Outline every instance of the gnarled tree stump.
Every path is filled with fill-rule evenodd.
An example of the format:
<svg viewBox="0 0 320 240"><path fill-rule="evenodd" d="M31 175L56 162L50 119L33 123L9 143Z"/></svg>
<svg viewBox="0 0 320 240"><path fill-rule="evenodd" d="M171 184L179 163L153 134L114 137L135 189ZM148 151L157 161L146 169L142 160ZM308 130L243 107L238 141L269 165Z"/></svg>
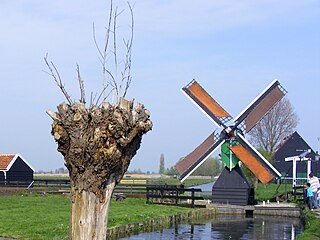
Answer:
<svg viewBox="0 0 320 240"><path fill-rule="evenodd" d="M70 227L70 238L87 240L90 239L106 239L108 210L111 196L115 186L119 183L127 169L132 158L140 147L142 135L148 132L152 127L149 112L142 104L137 104L133 107L133 101L128 101L122 98L117 106L104 102L101 107L92 106L88 110L83 103L74 103L70 105L63 103L58 106L58 112L47 111L53 120L52 129L52 134L58 145L58 151L64 156L66 168L68 168L71 181L72 197Z"/></svg>

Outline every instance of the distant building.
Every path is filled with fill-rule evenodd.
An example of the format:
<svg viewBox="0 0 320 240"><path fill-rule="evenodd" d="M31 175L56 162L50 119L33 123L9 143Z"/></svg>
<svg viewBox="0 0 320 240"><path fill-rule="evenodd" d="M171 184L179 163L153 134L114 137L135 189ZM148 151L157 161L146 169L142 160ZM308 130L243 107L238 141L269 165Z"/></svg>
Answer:
<svg viewBox="0 0 320 240"><path fill-rule="evenodd" d="M320 177L320 168L319 161L315 161L316 153L312 149L300 135L296 132L288 137L278 146L273 159L273 164L277 170L281 173L282 177L292 177L293 172L292 168L293 164L292 162L286 162L284 158L289 157L298 156L305 150L311 149L311 151L306 157L312 159L311 168L313 173ZM297 163L297 178L307 178L307 161L302 161Z"/></svg>
<svg viewBox="0 0 320 240"><path fill-rule="evenodd" d="M13 186L28 186L34 181L33 176L34 170L31 166L21 155L17 154L0 154L0 186L6 185L8 186L12 185Z"/></svg>

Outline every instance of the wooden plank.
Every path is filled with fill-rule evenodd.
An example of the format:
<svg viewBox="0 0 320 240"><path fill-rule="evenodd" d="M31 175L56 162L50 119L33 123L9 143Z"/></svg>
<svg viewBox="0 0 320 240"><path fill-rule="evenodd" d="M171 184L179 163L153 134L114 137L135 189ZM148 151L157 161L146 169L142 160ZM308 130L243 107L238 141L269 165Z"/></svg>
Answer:
<svg viewBox="0 0 320 240"><path fill-rule="evenodd" d="M235 146L230 146L230 148L234 154L236 154L239 159L243 162L245 166L249 168L252 173L264 184L266 184L275 178L253 155L241 145L240 144Z"/></svg>
<svg viewBox="0 0 320 240"><path fill-rule="evenodd" d="M219 118L227 117L231 117L229 113L224 110L205 90L195 81L192 84L187 87L187 88L194 97L211 113L218 117Z"/></svg>
<svg viewBox="0 0 320 240"><path fill-rule="evenodd" d="M265 115L281 100L284 95L284 93L277 87L272 90L269 94L262 99L260 103L256 106L252 110L248 115L245 120L246 128L246 132L248 133Z"/></svg>
<svg viewBox="0 0 320 240"><path fill-rule="evenodd" d="M177 163L175 166L180 175L180 180L184 179L194 172L213 152L214 151L219 147L223 140L219 139L216 143L214 137L214 132L208 136L200 145L189 154Z"/></svg>

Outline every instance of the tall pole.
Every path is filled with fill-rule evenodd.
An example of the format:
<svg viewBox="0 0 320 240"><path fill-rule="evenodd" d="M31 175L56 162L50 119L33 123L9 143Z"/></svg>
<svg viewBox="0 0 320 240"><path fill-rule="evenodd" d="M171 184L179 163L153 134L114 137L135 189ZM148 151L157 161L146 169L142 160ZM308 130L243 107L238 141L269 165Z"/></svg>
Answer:
<svg viewBox="0 0 320 240"><path fill-rule="evenodd" d="M296 167L297 161L294 157L293 160L293 173L292 177L293 183L293 188L295 192L296 182Z"/></svg>

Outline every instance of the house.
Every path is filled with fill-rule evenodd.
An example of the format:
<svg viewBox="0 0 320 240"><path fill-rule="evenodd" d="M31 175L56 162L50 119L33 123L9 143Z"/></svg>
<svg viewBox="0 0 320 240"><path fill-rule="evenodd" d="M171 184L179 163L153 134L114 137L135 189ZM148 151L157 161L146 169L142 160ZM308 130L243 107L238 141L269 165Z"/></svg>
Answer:
<svg viewBox="0 0 320 240"><path fill-rule="evenodd" d="M6 185L7 186L13 185L14 186L28 186L34 181L33 176L34 170L31 166L21 155L17 153L18 154L0 154L0 186Z"/></svg>
<svg viewBox="0 0 320 240"><path fill-rule="evenodd" d="M292 161L285 161L285 158L288 157L298 156L306 150L311 149L311 151L306 157L311 159L311 170L315 175L320 176L320 166L319 161L315 161L316 154L306 142L298 133L299 132L295 132L286 138L277 148L274 154L273 163L274 167L281 173L282 177L287 177L291 178L293 174L293 168L292 170L293 165ZM297 178L307 178L308 173L307 172L307 161L298 161L297 164Z"/></svg>

